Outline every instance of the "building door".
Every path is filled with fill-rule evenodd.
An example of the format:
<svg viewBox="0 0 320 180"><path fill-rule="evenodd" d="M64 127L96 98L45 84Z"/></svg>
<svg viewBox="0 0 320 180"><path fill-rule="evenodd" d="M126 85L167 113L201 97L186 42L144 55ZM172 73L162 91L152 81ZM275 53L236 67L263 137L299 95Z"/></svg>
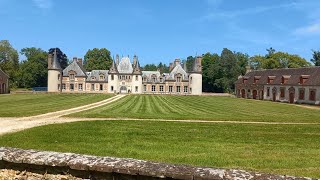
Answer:
<svg viewBox="0 0 320 180"><path fill-rule="evenodd" d="M253 99L257 99L257 90L253 90Z"/></svg>
<svg viewBox="0 0 320 180"><path fill-rule="evenodd" d="M276 90L275 86L272 90L272 96L273 94L272 100L275 101L276 101L277 88Z"/></svg>
<svg viewBox="0 0 320 180"><path fill-rule="evenodd" d="M241 93L242 98L245 98L246 92L245 94L245 89L243 89L242 88Z"/></svg>
<svg viewBox="0 0 320 180"><path fill-rule="evenodd" d="M260 92L260 100L263 100L264 98L264 91L262 89Z"/></svg>
<svg viewBox="0 0 320 180"><path fill-rule="evenodd" d="M121 86L120 89L120 93L127 93L127 89L126 86Z"/></svg>
<svg viewBox="0 0 320 180"><path fill-rule="evenodd" d="M294 98L295 94L294 96L295 93L294 92L290 92L289 95L289 103L293 104L294 102Z"/></svg>

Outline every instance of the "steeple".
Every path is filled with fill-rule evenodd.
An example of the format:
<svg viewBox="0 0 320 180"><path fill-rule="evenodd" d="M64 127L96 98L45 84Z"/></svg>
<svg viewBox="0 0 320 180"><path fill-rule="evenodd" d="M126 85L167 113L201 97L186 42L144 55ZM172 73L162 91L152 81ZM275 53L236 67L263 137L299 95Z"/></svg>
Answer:
<svg viewBox="0 0 320 180"><path fill-rule="evenodd" d="M49 69L56 70L61 70L60 62L59 61L57 55L57 51L55 47L55 50L53 54L55 54L53 56L52 63L51 61L52 65ZM51 57L49 54L49 59L52 58L52 54Z"/></svg>
<svg viewBox="0 0 320 180"><path fill-rule="evenodd" d="M112 60L112 65L109 71L109 74L117 74L118 73L117 66L114 60Z"/></svg>
<svg viewBox="0 0 320 180"><path fill-rule="evenodd" d="M194 61L193 64L191 72L194 73L202 73L202 67L201 63L202 59L202 56L197 56Z"/></svg>
<svg viewBox="0 0 320 180"><path fill-rule="evenodd" d="M136 61L136 62L134 66L133 74L140 74L141 76L142 72L140 66L140 64L137 58Z"/></svg>

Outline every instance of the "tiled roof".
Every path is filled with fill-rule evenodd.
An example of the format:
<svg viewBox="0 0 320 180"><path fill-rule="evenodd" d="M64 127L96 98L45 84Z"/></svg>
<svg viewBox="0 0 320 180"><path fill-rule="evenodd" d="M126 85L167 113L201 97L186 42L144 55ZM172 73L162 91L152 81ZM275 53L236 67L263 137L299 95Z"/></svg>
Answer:
<svg viewBox="0 0 320 180"><path fill-rule="evenodd" d="M268 79L269 77L274 79L272 84L277 85L281 85L282 83L282 78L288 78L286 85L299 85L300 83L300 78L305 75L309 76L309 77L303 85L320 85L320 67L304 67L302 68L297 68L279 69L265 70L253 71L246 74L242 77L237 80L235 84L242 84L244 79L246 79L245 84L254 84L255 76L257 80L258 79L259 79L255 84L259 85L263 85L268 83Z"/></svg>
<svg viewBox="0 0 320 180"><path fill-rule="evenodd" d="M72 71L74 71L76 74L76 76L86 77L87 75L86 76L86 71L84 67L83 68L82 64L81 64L76 61L74 61L66 67L63 71L63 76L69 76L69 72Z"/></svg>
<svg viewBox="0 0 320 180"><path fill-rule="evenodd" d="M92 70L91 72L87 72L87 79L85 80L90 81L95 81L104 82L108 82L108 72L110 71L106 70ZM103 75L104 76L104 80L100 80L100 75Z"/></svg>

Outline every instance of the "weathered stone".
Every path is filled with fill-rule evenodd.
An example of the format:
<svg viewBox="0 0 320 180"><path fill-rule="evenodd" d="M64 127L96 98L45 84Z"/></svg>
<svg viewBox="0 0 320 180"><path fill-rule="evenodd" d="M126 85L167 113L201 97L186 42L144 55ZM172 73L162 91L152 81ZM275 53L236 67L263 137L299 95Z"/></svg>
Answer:
<svg viewBox="0 0 320 180"><path fill-rule="evenodd" d="M219 180L224 179L226 171L222 169L203 168L196 168L194 175L194 179L197 180L203 180L210 179Z"/></svg>
<svg viewBox="0 0 320 180"><path fill-rule="evenodd" d="M93 156L85 155L80 155L76 154L74 158L70 159L67 164L71 169L78 170L87 170L85 171L89 170L89 164L91 164L96 161L97 161L97 157Z"/></svg>

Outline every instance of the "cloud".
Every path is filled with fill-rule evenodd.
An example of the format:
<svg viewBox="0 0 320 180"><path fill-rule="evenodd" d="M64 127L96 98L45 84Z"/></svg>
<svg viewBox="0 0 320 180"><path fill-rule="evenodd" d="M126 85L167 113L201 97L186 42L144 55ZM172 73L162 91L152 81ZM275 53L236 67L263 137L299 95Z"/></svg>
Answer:
<svg viewBox="0 0 320 180"><path fill-rule="evenodd" d="M52 0L32 0L33 2L38 8L43 9L51 9L53 5L53 4Z"/></svg>
<svg viewBox="0 0 320 180"><path fill-rule="evenodd" d="M298 4L296 3L289 3L287 4L278 5L270 6L265 6L250 8L241 10L233 11L226 11L218 12L212 13L214 12L209 13L202 18L203 19L210 20L214 19L227 18L233 18L247 15L251 15L258 14L274 10L286 8L291 8L296 6Z"/></svg>
<svg viewBox="0 0 320 180"><path fill-rule="evenodd" d="M313 23L313 24L305 26L306 27L301 27L296 29L293 33L296 35L316 35L320 34L320 23Z"/></svg>

